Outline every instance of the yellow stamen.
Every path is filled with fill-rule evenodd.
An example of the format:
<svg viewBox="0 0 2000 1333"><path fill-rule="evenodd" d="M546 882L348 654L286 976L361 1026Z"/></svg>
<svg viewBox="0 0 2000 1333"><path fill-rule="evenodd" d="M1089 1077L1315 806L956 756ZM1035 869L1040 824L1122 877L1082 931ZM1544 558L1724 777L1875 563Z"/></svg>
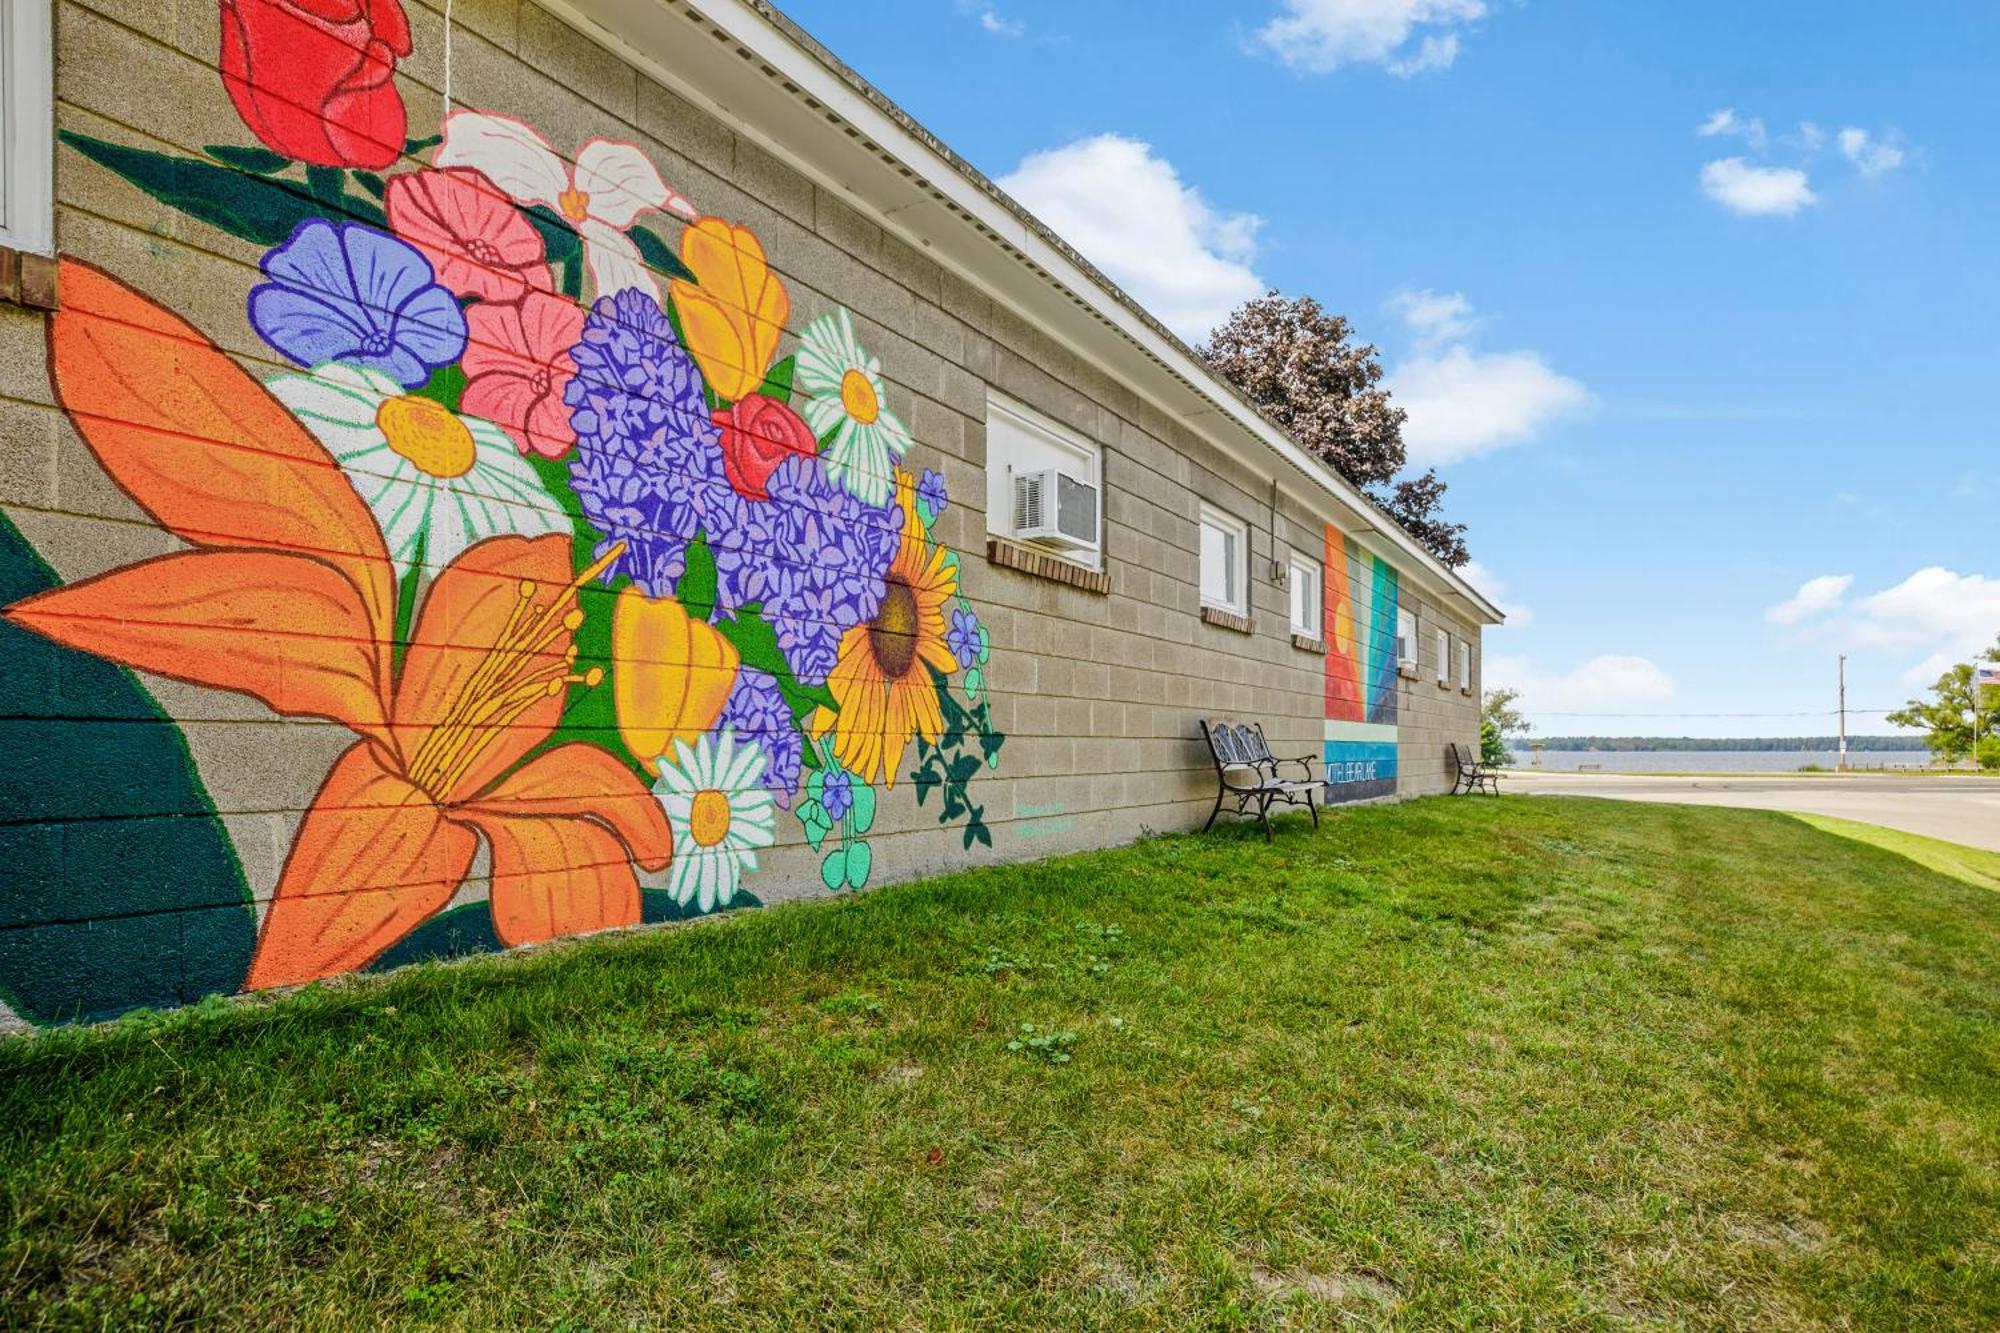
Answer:
<svg viewBox="0 0 2000 1333"><path fill-rule="evenodd" d="M580 674L575 670L576 648L572 638L585 619L574 603L579 589L610 566L626 549L621 541L542 604L535 604L539 587L532 579L520 582L517 601L484 658L461 685L408 764L408 779L441 804L452 800L459 784L491 747L522 714L574 684L595 688L605 675L599 666Z"/></svg>
<svg viewBox="0 0 2000 1333"><path fill-rule="evenodd" d="M588 216L589 194L573 188L562 191L558 198L558 204L563 214L573 223L582 223Z"/></svg>
<svg viewBox="0 0 2000 1333"><path fill-rule="evenodd" d="M881 414L880 401L870 377L859 369L849 369L842 378L840 391L843 408L851 419L863 425L875 424Z"/></svg>
<svg viewBox="0 0 2000 1333"><path fill-rule="evenodd" d="M423 472L439 479L453 479L470 471L476 459L476 445L468 426L447 408L434 399L413 395L402 395L385 400L378 409L375 422L393 451Z"/></svg>
<svg viewBox="0 0 2000 1333"><path fill-rule="evenodd" d="M691 804L689 833L695 843L703 848L712 847L723 841L729 830L731 819L730 804L726 793L715 789L703 789L695 794Z"/></svg>

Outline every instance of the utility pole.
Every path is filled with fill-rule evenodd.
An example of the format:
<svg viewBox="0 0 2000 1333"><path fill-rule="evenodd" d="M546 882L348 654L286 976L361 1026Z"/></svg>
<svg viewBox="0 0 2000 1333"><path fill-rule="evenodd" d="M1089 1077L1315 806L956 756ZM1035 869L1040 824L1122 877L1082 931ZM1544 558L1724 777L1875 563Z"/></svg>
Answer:
<svg viewBox="0 0 2000 1333"><path fill-rule="evenodd" d="M1848 657L1843 653L1839 658L1839 754L1837 771L1844 773L1848 771L1847 715L1845 681L1845 663Z"/></svg>

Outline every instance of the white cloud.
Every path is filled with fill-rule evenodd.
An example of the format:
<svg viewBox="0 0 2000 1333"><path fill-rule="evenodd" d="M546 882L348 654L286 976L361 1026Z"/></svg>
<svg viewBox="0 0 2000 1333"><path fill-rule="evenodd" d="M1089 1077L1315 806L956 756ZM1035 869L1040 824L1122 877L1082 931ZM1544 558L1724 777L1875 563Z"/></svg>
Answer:
<svg viewBox="0 0 2000 1333"><path fill-rule="evenodd" d="M1147 143L1116 134L1105 134L1030 155L998 183L1184 339L1197 342L1243 302L1267 289L1252 267L1262 218L1248 212L1219 212Z"/></svg>
<svg viewBox="0 0 2000 1333"><path fill-rule="evenodd" d="M1378 64L1402 78L1451 67L1460 52L1460 29L1487 15L1487 0L1283 0L1284 11L1255 33L1254 45L1295 69L1322 74L1352 63Z"/></svg>
<svg viewBox="0 0 2000 1333"><path fill-rule="evenodd" d="M1807 154L1816 153L1824 146L1826 139L1825 131L1816 123L1809 121L1799 123L1799 139Z"/></svg>
<svg viewBox="0 0 2000 1333"><path fill-rule="evenodd" d="M1901 166L1905 159L1905 154L1896 135L1878 139L1865 130L1855 127L1847 127L1840 131L1837 139L1841 152L1856 168L1865 179L1876 179Z"/></svg>
<svg viewBox="0 0 2000 1333"><path fill-rule="evenodd" d="M1733 109L1725 108L1712 113L1695 132L1700 137L1740 137L1754 150L1763 150L1768 140L1768 134L1762 118L1742 119Z"/></svg>
<svg viewBox="0 0 2000 1333"><path fill-rule="evenodd" d="M1670 675L1649 659L1637 656L1610 654L1595 657L1567 671L1549 671L1527 656L1489 655L1481 674L1486 688L1511 688L1521 692L1520 709L1531 717L1600 716L1643 711L1671 701L1678 691Z"/></svg>
<svg viewBox="0 0 2000 1333"><path fill-rule="evenodd" d="M1819 202L1804 169L1758 166L1741 157L1732 157L1709 162L1702 168L1701 185L1710 197L1735 212L1747 216L1794 216L1804 208Z"/></svg>
<svg viewBox="0 0 2000 1333"><path fill-rule="evenodd" d="M1490 600L1506 617L1505 629L1519 629L1529 627L1535 619L1531 607L1507 600L1508 582L1478 560L1471 560L1459 569L1460 576Z"/></svg>
<svg viewBox="0 0 2000 1333"><path fill-rule="evenodd" d="M1389 299L1387 308L1402 318L1413 336L1417 354L1400 363L1386 378L1395 402L1410 414L1402 432L1411 465L1419 468L1464 461L1531 438L1552 421L1585 407L1594 400L1583 384L1555 372L1540 354L1530 351L1487 353L1475 350L1468 340L1481 323L1464 294L1405 289Z"/></svg>
<svg viewBox="0 0 2000 1333"><path fill-rule="evenodd" d="M1541 355L1530 351L1480 353L1458 344L1435 354L1422 354L1400 364L1388 378L1395 401L1410 414L1403 433L1411 465L1418 468L1464 461L1531 438L1553 421L1587 407L1594 400L1584 385L1553 370Z"/></svg>
<svg viewBox="0 0 2000 1333"><path fill-rule="evenodd" d="M1473 316L1474 307L1462 293L1443 294L1427 289L1420 291L1405 289L1392 296L1387 304L1388 309L1402 318L1416 336L1419 346L1430 347L1443 343L1460 341L1470 334L1479 322Z"/></svg>
<svg viewBox="0 0 2000 1333"><path fill-rule="evenodd" d="M1789 599L1767 609L1765 616L1769 624L1791 626L1838 608L1854 582L1853 575L1824 575L1809 580Z"/></svg>
<svg viewBox="0 0 2000 1333"><path fill-rule="evenodd" d="M1799 619L1804 634L1838 649L1901 655L1912 661L1902 678L1908 684L1926 684L1950 664L1967 661L1976 652L1992 644L2000 630L2000 577L1958 573L1936 565L1920 569L1895 585L1841 604L1839 600Z"/></svg>
<svg viewBox="0 0 2000 1333"><path fill-rule="evenodd" d="M994 36L1010 39L1022 37L1025 32L1025 23L1005 18L993 7L975 0L958 0L957 7L959 13L975 18L983 30Z"/></svg>

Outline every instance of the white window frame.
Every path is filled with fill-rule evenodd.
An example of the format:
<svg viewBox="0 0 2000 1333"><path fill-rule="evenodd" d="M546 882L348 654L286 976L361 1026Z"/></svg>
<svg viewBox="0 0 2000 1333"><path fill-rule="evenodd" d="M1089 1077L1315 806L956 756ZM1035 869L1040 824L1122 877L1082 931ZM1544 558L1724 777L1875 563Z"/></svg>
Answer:
<svg viewBox="0 0 2000 1333"><path fill-rule="evenodd" d="M1450 649L1451 640L1448 630L1438 626L1434 631L1434 644L1437 656L1437 680L1441 685L1448 682L1451 668Z"/></svg>
<svg viewBox="0 0 2000 1333"><path fill-rule="evenodd" d="M1094 571L1102 571L1106 531L1106 496L1103 484L1103 446L1021 403L989 389L986 428L987 532L1014 541L1012 479L1014 473L1058 466L1095 488L1098 499L1098 546L1096 550L1069 550L1039 545L1037 551Z"/></svg>
<svg viewBox="0 0 2000 1333"><path fill-rule="evenodd" d="M1458 644L1458 684L1462 691L1469 692L1471 684L1471 641L1461 639Z"/></svg>
<svg viewBox="0 0 2000 1333"><path fill-rule="evenodd" d="M1413 611L1398 607L1396 625L1397 630L1396 645L1399 669L1417 669L1417 618Z"/></svg>
<svg viewBox="0 0 2000 1333"><path fill-rule="evenodd" d="M0 7L0 114L0 246L43 255L54 254L52 0L6 0Z"/></svg>
<svg viewBox="0 0 2000 1333"><path fill-rule="evenodd" d="M1198 566L1206 565L1205 543L1200 540L1200 529L1212 528L1234 539L1237 553L1232 567L1224 573L1229 583L1229 601L1217 601L1207 593L1206 568L1198 568L1197 585L1202 605L1240 616L1248 616L1248 593L1249 531L1247 523L1205 502L1200 505L1197 544Z"/></svg>
<svg viewBox="0 0 2000 1333"><path fill-rule="evenodd" d="M1290 557L1288 572L1288 588L1290 593L1291 627L1293 633L1317 641L1325 636L1324 619L1324 571L1320 562L1295 550ZM1302 595L1306 583L1311 585L1307 619L1303 623L1300 618Z"/></svg>

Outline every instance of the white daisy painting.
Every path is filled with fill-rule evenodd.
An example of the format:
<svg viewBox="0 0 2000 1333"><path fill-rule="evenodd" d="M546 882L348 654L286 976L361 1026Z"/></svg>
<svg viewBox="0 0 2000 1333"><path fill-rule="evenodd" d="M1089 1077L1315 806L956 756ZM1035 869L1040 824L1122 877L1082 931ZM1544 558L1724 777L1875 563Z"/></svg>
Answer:
<svg viewBox="0 0 2000 1333"><path fill-rule="evenodd" d="M757 869L757 850L773 845L776 829L775 802L762 777L767 762L757 743L738 740L731 728L700 735L692 745L677 739L672 754L661 756L654 792L663 806L674 835L674 854L666 887L681 906L697 903L703 913L728 904L736 895L744 873Z"/></svg>
<svg viewBox="0 0 2000 1333"><path fill-rule="evenodd" d="M828 477L868 505L882 506L893 492L895 469L911 446L911 436L905 424L885 406L885 385L879 360L858 345L849 311L840 307L813 320L803 331L796 363L796 385L807 394L803 415L821 443Z"/></svg>
<svg viewBox="0 0 2000 1333"><path fill-rule="evenodd" d="M506 433L495 423L460 415L433 398L409 393L390 377L368 368L329 362L306 374L276 375L266 386L331 452L380 525L399 580L408 574L420 555L428 568L439 570L472 544L497 535L533 537L572 531L570 521Z"/></svg>

